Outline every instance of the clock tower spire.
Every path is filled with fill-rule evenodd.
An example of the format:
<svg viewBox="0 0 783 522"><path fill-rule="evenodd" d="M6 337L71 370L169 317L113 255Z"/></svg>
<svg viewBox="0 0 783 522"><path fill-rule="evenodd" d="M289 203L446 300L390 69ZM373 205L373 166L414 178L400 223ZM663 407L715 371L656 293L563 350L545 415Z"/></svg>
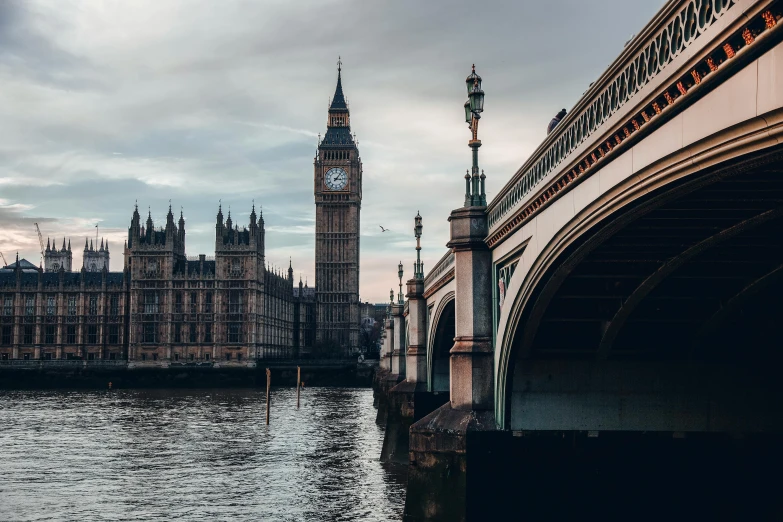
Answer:
<svg viewBox="0 0 783 522"><path fill-rule="evenodd" d="M314 165L314 190L316 209L316 243L315 248L317 321L317 342L321 350L341 355L350 355L359 349L359 247L360 213L362 193L362 165L357 146L351 133L349 105L343 92L341 73L343 63L338 59L338 75L336 88L328 110L327 131L324 137L319 143Z"/></svg>

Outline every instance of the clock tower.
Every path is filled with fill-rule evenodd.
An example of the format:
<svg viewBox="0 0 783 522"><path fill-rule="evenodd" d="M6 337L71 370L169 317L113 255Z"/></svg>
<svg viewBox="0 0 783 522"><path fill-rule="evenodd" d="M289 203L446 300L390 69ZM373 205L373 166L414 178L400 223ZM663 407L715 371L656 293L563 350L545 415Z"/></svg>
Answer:
<svg viewBox="0 0 783 522"><path fill-rule="evenodd" d="M317 341L321 348L337 355L351 355L359 348L359 292L360 212L362 193L362 166L357 145L351 133L349 108L343 93L341 82L341 63L338 61L338 76L336 89L328 111L327 132L319 144L314 163L314 190L316 209L315 252Z"/></svg>

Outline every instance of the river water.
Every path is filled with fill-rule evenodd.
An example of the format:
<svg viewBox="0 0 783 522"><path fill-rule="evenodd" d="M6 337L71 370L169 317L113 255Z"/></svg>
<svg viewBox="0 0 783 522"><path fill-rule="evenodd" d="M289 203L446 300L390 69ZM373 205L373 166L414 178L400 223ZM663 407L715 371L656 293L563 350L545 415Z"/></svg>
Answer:
<svg viewBox="0 0 783 522"><path fill-rule="evenodd" d="M379 463L384 430L376 424L371 389L306 388L302 393L300 410L296 409L295 389L272 389L271 425L265 426L265 394L263 390L156 390L0 392L0 521L64 520L138 520L401 521L405 491L405 468Z"/></svg>

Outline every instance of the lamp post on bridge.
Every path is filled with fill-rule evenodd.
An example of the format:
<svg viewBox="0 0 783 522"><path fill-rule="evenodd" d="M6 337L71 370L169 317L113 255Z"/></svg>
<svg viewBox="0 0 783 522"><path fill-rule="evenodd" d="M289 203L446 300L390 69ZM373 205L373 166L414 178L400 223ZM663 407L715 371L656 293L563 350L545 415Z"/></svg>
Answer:
<svg viewBox="0 0 783 522"><path fill-rule="evenodd" d="M487 205L485 191L485 176L482 170L479 175L478 152L481 142L478 138L478 127L484 103L484 92L481 88L481 77L476 73L474 63L471 74L466 79L466 86L469 99L464 103L465 117L473 135L468 144L472 151L472 168L470 174L466 173L465 178L466 182L465 207Z"/></svg>
<svg viewBox="0 0 783 522"><path fill-rule="evenodd" d="M417 211L414 221L413 229L416 240L416 261L414 265L414 271L413 278L407 281L408 317L408 344L406 348L406 381L410 384L407 391L418 393L427 391L426 333L426 318L427 314L426 301L424 297L424 277L423 264L421 260L421 239L423 227L421 214ZM413 400L414 408L421 410L422 405Z"/></svg>
<svg viewBox="0 0 783 522"><path fill-rule="evenodd" d="M381 459L386 461L409 462L409 433L411 425L431 412L447 400L447 396L434 397L428 390L427 374L426 327L427 309L424 297L424 281L423 264L421 260L421 236L423 227L421 214L416 212L413 229L416 240L416 260L414 264L413 277L406 281L406 295L402 295L403 273L403 262L398 265L400 288L398 303L391 306L394 323L394 330L393 334L395 345L393 364L399 364L400 382L388 392L388 421L385 433ZM404 298L407 298L407 315L406 308Z"/></svg>
<svg viewBox="0 0 783 522"><path fill-rule="evenodd" d="M401 260L398 266L399 287L398 300L398 302L399 306L404 304L404 300L402 292L402 285L403 269L403 265Z"/></svg>
<svg viewBox="0 0 783 522"><path fill-rule="evenodd" d="M423 264L420 258L421 245L420 243L423 227L422 222L422 218L419 212L417 210L417 214L414 219L414 234L416 238L416 251L417 259L414 268L414 279L424 279L423 268Z"/></svg>
<svg viewBox="0 0 783 522"><path fill-rule="evenodd" d="M492 255L485 241L488 234L487 202L485 191L485 177L478 164L478 152L481 142L478 138L478 124L483 112L484 92L474 66L466 81L468 100L464 105L465 119L471 130L472 169L465 175L465 197L463 206L452 211L449 217L451 239L447 245L454 254L455 319L454 340L449 359L450 401L411 427L409 452L412 465L409 469L405 516L414 519L428 519L433 511L442 514L441 519L457 520L467 512L467 503L478 504L483 498L476 488L468 488L468 473L477 473L467 462L467 455L490 462L494 455L503 455L497 449L505 433L497 431L494 412L493 293L493 272ZM443 469L456 470L445 474Z"/></svg>

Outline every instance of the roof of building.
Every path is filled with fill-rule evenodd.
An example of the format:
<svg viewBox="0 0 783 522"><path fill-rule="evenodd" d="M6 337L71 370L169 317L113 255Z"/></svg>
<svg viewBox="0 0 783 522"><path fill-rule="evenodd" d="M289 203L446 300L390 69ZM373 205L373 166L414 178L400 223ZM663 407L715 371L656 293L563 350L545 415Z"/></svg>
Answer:
<svg viewBox="0 0 783 522"><path fill-rule="evenodd" d="M355 147L349 124L344 126L328 127L326 134L319 145L321 147L337 148L344 147ZM348 113L348 108L341 84L341 69L338 68L338 79L335 93L328 112L344 113Z"/></svg>
<svg viewBox="0 0 783 522"><path fill-rule="evenodd" d="M320 147L354 147L355 144L349 126L343 126L339 127L328 127L326 134L320 144Z"/></svg>
<svg viewBox="0 0 783 522"><path fill-rule="evenodd" d="M341 82L341 68L338 68L338 79L335 92L330 107L330 111L337 110L337 111L348 110L347 104L343 92Z"/></svg>
<svg viewBox="0 0 783 522"><path fill-rule="evenodd" d="M37 270L38 268L37 266L31 263L25 259L18 260L19 267L23 270L28 269ZM17 266L17 261L6 266L5 269L9 269L14 270Z"/></svg>

